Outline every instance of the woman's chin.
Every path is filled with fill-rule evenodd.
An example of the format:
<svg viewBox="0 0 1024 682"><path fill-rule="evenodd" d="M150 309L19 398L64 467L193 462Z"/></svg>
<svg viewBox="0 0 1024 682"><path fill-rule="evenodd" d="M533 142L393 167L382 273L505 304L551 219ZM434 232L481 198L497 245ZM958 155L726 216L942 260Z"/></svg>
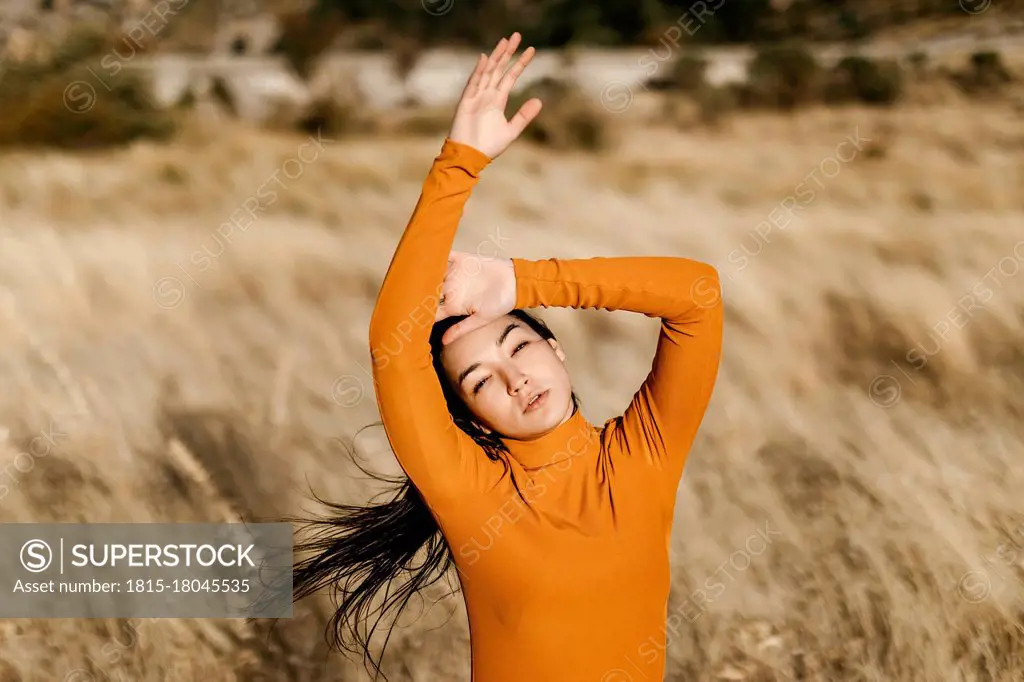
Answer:
<svg viewBox="0 0 1024 682"><path fill-rule="evenodd" d="M571 414L571 406L568 410L560 400L555 399L549 394L542 404L532 411L523 414L523 426L538 436L551 431L565 421Z"/></svg>
<svg viewBox="0 0 1024 682"><path fill-rule="evenodd" d="M509 423L507 429L497 428L498 432L503 434L507 437L517 440L531 440L541 437L561 425L572 413L572 405L570 401L567 407L562 404L566 402L548 394L544 401L533 409L520 413L518 417L514 417L515 423Z"/></svg>

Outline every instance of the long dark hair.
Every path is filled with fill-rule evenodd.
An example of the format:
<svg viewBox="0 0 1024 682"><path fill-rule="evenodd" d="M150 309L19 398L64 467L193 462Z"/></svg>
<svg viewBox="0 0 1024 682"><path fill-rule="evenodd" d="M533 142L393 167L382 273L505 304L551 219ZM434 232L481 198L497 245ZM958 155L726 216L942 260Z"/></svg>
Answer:
<svg viewBox="0 0 1024 682"><path fill-rule="evenodd" d="M298 540L294 546L295 553L312 552L310 556L296 563L293 572L293 598L297 600L327 588L340 603L325 632L328 643L333 649L362 655L368 671L372 669L375 678L382 674L380 663L396 620L416 593L445 578L454 566L453 555L436 521L416 488L407 477L389 478L364 470L369 476L392 485L387 501L360 506L329 502L313 493L314 498L327 507L327 513L319 518L304 520L302 530L309 538ZM433 363L453 422L477 443L491 460L503 463L505 472L511 474L507 457L508 451L498 434L485 432L477 423L470 409L450 385L441 362L441 338L445 331L464 317L450 317L434 324L430 338ZM395 615L376 661L370 651L370 641L381 621L390 611ZM545 340L555 338L544 322L517 308L508 314L525 323ZM580 408L577 396L573 393L574 410ZM392 583L403 579L398 587L392 589Z"/></svg>

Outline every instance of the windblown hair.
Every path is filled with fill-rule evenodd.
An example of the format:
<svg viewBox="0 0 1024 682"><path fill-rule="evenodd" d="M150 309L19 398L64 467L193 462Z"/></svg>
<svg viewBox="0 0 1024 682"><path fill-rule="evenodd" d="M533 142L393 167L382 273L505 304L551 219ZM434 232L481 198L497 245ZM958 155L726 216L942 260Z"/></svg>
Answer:
<svg viewBox="0 0 1024 682"><path fill-rule="evenodd" d="M325 501L313 493L314 498L327 507L327 513L319 518L301 520L307 539L299 539L294 546L295 554L311 552L310 556L296 563L293 572L293 597L296 601L327 588L338 601L338 608L328 624L326 634L328 643L333 649L362 655L366 668L377 677L383 675L380 664L395 623L414 595L446 577L455 565L453 556L436 520L417 489L407 477L390 478L362 470L374 479L391 484L388 501L361 506ZM454 423L480 446L490 460L502 463L518 492L518 486L509 466L507 449L499 435L485 432L476 421L472 412L450 384L441 362L441 338L445 331L465 317L450 317L434 324L430 338L433 365ZM554 335L542 321L517 308L509 314L524 322L544 339L553 339ZM394 615L377 659L371 654L370 642L381 622L389 613ZM575 411L580 407L575 392L572 396Z"/></svg>

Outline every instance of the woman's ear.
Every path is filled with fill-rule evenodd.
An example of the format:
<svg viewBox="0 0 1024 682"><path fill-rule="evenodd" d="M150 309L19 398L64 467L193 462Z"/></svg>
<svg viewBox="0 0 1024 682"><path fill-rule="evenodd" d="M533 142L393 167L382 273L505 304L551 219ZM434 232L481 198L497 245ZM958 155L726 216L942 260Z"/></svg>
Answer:
<svg viewBox="0 0 1024 682"><path fill-rule="evenodd" d="M556 356L564 363L566 356L559 343L554 339L547 339L548 344L550 345L555 352Z"/></svg>

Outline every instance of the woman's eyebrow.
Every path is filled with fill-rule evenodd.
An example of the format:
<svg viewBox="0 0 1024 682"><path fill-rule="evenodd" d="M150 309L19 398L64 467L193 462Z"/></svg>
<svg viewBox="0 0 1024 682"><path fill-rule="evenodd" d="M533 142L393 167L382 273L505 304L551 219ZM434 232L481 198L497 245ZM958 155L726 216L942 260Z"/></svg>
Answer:
<svg viewBox="0 0 1024 682"><path fill-rule="evenodd" d="M470 365L460 373L458 377L457 384L460 385L471 372L480 367L480 362L475 362Z"/></svg>
<svg viewBox="0 0 1024 682"><path fill-rule="evenodd" d="M519 328L519 324L516 322L510 322L505 328L496 341L496 345L501 346L504 341L507 337L514 329Z"/></svg>

